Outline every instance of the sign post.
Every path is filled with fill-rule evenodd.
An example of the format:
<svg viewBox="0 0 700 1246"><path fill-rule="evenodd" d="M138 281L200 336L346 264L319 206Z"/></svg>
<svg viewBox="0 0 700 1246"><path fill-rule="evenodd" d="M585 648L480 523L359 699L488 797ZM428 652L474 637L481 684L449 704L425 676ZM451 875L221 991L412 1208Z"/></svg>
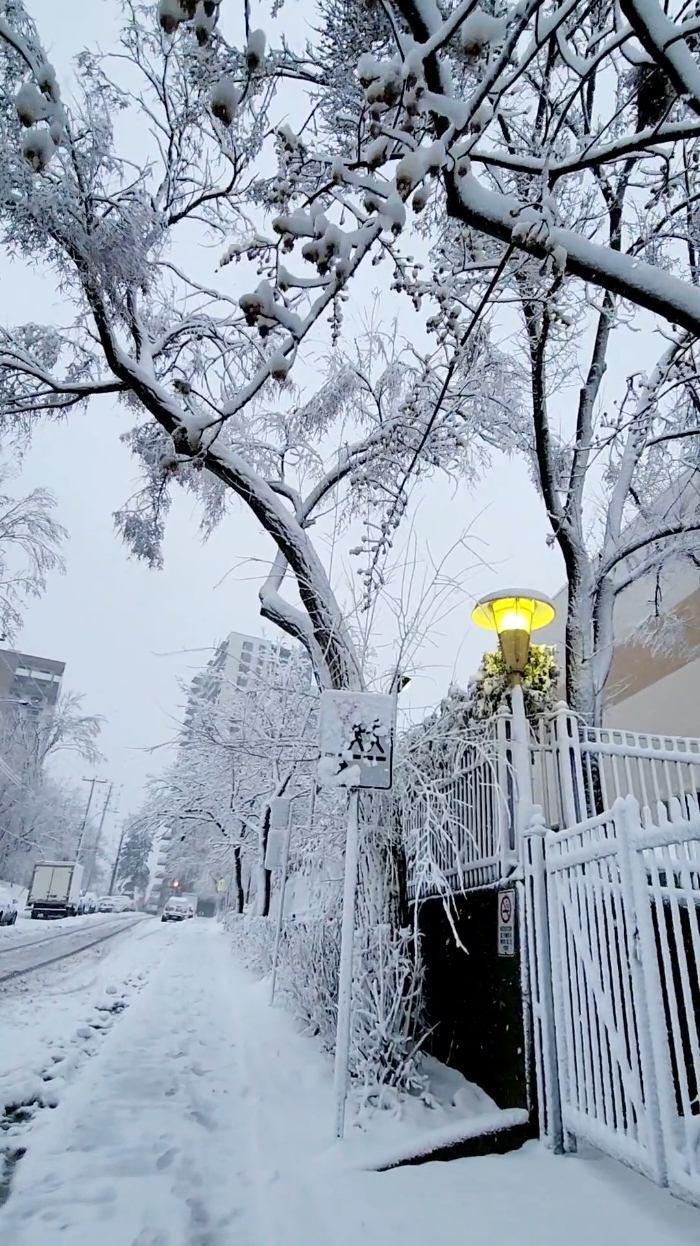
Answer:
<svg viewBox="0 0 700 1246"><path fill-rule="evenodd" d="M348 816L346 845L338 997L337 1024L334 1075L335 1109L335 1136L342 1139L344 1131L352 1021L352 988L355 902L357 883L359 839L359 794L357 789L351 789L348 796Z"/></svg>
<svg viewBox="0 0 700 1246"><path fill-rule="evenodd" d="M342 1138L344 1132L352 1025L353 954L359 849L359 788L388 790L392 784L393 743L397 700L391 695L332 691L322 693L320 712L320 758L318 770L319 782L331 786L348 788L348 814L345 859L334 1078L336 1138Z"/></svg>
<svg viewBox="0 0 700 1246"><path fill-rule="evenodd" d="M265 865L269 869L280 868L282 873L273 955L270 1004L274 1002L286 886L291 832L291 801L286 798L274 797L270 802L270 820ZM271 846L270 839L273 835L278 838L282 836L280 860L273 859L273 846L276 847L275 840ZM278 856L274 851L274 857Z"/></svg>

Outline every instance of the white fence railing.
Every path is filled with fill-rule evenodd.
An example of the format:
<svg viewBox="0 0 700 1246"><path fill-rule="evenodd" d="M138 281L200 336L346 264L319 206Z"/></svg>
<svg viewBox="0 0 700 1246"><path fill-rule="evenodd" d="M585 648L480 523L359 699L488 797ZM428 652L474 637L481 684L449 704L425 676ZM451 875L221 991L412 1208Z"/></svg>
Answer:
<svg viewBox="0 0 700 1246"><path fill-rule="evenodd" d="M633 795L643 810L648 809L654 816L660 802L669 813L672 800L678 800L686 812L700 796L700 739L666 736L608 728L589 728L582 725L563 703L553 713L532 726L531 749L533 802L543 808L547 824L554 829L569 827L611 808L617 797Z"/></svg>
<svg viewBox="0 0 700 1246"><path fill-rule="evenodd" d="M578 1135L700 1205L700 740L582 726L563 704L531 729L527 760L515 766L512 719L501 714L484 737L468 740L451 765L422 779L417 770L405 784L397 806L407 853L410 898L495 884L522 864L525 884L525 934L541 1132L556 1146L572 1145ZM518 843L517 799L543 812ZM515 791L516 772L527 792Z"/></svg>
<svg viewBox="0 0 700 1246"><path fill-rule="evenodd" d="M463 737L451 754L449 741L442 745L447 756L442 772L435 766L428 775L408 759L397 794L395 808L407 854L407 882L409 899L451 890L462 891L492 883L507 875L521 856L514 835L516 797L512 718L500 713L488 732ZM555 712L530 726L530 791L524 795L528 801L542 808L547 826L560 831L611 808L617 797L634 796L641 808L643 821L668 816L677 805L682 815L691 815L700 801L700 739L662 736L607 728L585 728L563 703Z"/></svg>
<svg viewBox="0 0 700 1246"><path fill-rule="evenodd" d="M700 815L682 816L680 800L667 794L656 807L663 816L654 825L648 813L643 824L635 797L618 798L613 809L559 833L535 824L525 837L525 890L538 1091L543 1132L556 1147L580 1136L700 1204ZM665 818L666 800L672 816Z"/></svg>
<svg viewBox="0 0 700 1246"><path fill-rule="evenodd" d="M441 768L434 766L426 772L417 760L408 757L403 759L395 794L395 815L399 822L406 856L408 897L413 900L448 891L458 892L494 883L512 868L516 855L514 831L514 790L510 749L510 723L506 716L499 716L493 735L482 734L460 740L458 747Z"/></svg>

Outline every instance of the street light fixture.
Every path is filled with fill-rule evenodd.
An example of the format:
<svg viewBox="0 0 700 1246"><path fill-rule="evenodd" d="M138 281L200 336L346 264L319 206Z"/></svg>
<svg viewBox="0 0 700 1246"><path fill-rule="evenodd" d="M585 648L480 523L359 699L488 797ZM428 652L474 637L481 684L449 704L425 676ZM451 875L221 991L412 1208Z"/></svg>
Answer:
<svg viewBox="0 0 700 1246"><path fill-rule="evenodd" d="M549 598L542 594L528 589L507 589L487 595L479 600L472 613L472 619L478 626L498 633L501 651L513 684L520 684L529 656L530 639L532 632L548 625L556 615L555 607Z"/></svg>
<svg viewBox="0 0 700 1246"><path fill-rule="evenodd" d="M515 837L520 838L528 828L532 813L531 755L529 729L526 719L522 683L523 674L528 662L531 634L552 622L557 612L550 599L541 593L528 589L507 589L489 594L478 601L472 612L472 619L478 626L497 633L503 658L510 675L512 719L511 753L517 788L514 824ZM514 838L509 846L515 850L516 843Z"/></svg>

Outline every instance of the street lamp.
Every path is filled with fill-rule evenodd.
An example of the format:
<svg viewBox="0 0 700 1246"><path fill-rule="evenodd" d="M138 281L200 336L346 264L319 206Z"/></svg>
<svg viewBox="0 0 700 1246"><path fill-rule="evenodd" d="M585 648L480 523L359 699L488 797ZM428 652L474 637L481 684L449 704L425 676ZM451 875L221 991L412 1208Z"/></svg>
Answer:
<svg viewBox="0 0 700 1246"><path fill-rule="evenodd" d="M531 634L553 621L557 612L550 599L541 593L528 589L507 589L489 594L478 601L472 612L472 619L478 626L497 633L503 658L510 675L512 719L512 761L517 787L517 799L514 822L516 835L521 836L528 827L532 812L532 788L529 731L525 713L522 683L523 674L528 662Z"/></svg>
<svg viewBox="0 0 700 1246"><path fill-rule="evenodd" d="M507 589L487 595L479 600L472 613L472 619L479 627L497 632L503 657L510 674L512 684L520 684L528 660L531 633L549 624L554 618L557 611L549 598L532 590L522 589Z"/></svg>

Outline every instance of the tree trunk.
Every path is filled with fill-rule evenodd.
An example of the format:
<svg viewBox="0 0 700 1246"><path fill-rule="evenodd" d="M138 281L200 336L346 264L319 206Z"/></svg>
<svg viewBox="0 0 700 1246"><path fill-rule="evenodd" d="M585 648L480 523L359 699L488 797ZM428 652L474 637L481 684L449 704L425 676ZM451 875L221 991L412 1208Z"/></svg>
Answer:
<svg viewBox="0 0 700 1246"><path fill-rule="evenodd" d="M234 879L236 895L236 912L241 915L244 910L244 893L242 881L242 872L241 849L239 845L234 848Z"/></svg>
<svg viewBox="0 0 700 1246"><path fill-rule="evenodd" d="M271 811L268 804L265 812L261 829L259 843L258 872L256 893L257 897L256 907L258 916L268 917L270 910L271 888L271 871L266 869L264 864L270 827Z"/></svg>
<svg viewBox="0 0 700 1246"><path fill-rule="evenodd" d="M596 711L596 701L594 685L593 644L594 609L592 575L587 559L577 558L573 560L565 557L567 568L568 594L564 653L566 698L570 709L589 725L595 725Z"/></svg>

